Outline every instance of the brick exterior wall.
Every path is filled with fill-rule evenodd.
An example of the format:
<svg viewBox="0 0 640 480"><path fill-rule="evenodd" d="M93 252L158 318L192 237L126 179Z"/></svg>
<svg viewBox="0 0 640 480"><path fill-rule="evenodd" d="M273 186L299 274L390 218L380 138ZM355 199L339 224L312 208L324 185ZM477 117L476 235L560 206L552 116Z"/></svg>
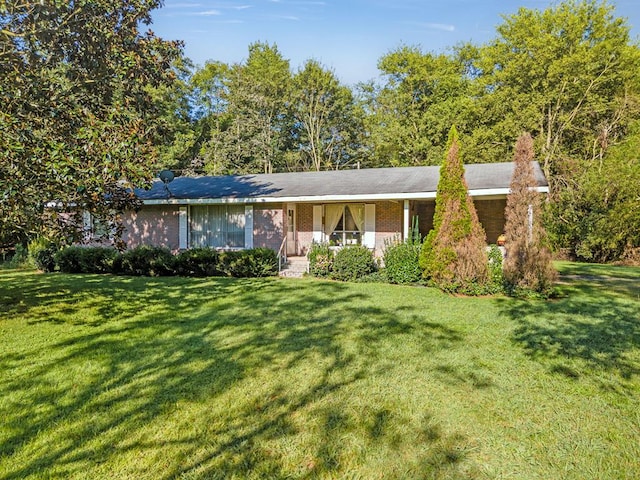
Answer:
<svg viewBox="0 0 640 480"><path fill-rule="evenodd" d="M254 247L266 247L278 251L285 234L286 230L284 212L282 204L272 204L268 205L259 205L254 206L253 215L253 243Z"/></svg>
<svg viewBox="0 0 640 480"><path fill-rule="evenodd" d="M375 210L375 248L374 255L380 257L384 254L385 241L397 238L402 238L404 214L404 206L402 201L396 202L386 201L388 202L375 202L376 207Z"/></svg>
<svg viewBox="0 0 640 480"><path fill-rule="evenodd" d="M127 248L133 248L140 245L146 245L163 246L175 251L179 249L179 206L167 206L144 206L137 212L130 212L124 215L124 222L125 230L122 238L126 242Z"/></svg>
<svg viewBox="0 0 640 480"><path fill-rule="evenodd" d="M485 230L486 236L486 240L488 244L496 244L498 236L503 232L505 224L505 218L506 198L502 199L475 200L474 203L480 222Z"/></svg>
<svg viewBox="0 0 640 480"><path fill-rule="evenodd" d="M175 251L179 249L179 206L143 206L139 211L125 214L124 218L125 230L123 238L129 249L140 245L152 245L163 246ZM278 250L286 232L286 224L285 205L281 204L254 205L254 247L264 247ZM384 201L375 203L376 209L375 228L375 255L380 257L383 253L386 241L402 235L403 225L403 202ZM474 201L480 221L486 233L487 243L496 243L498 237L503 231L505 222L504 213L507 199L491 199ZM296 205L297 235L299 254L305 255L313 239L313 204L306 203ZM410 206L410 216L418 215L420 232L424 237L432 227L435 201L411 201Z"/></svg>
<svg viewBox="0 0 640 480"><path fill-rule="evenodd" d="M480 222L485 230L487 244L495 244L499 235L503 232L505 221L504 213L506 206L506 198L500 199L475 199L474 203L478 216ZM433 227L433 218L435 211L435 200L427 201L415 201L411 202L410 211L411 216L418 215L419 219L419 228L423 239Z"/></svg>
<svg viewBox="0 0 640 480"><path fill-rule="evenodd" d="M298 233L297 234L298 243L300 254L306 254L313 240L313 204L297 204L297 219L296 217Z"/></svg>

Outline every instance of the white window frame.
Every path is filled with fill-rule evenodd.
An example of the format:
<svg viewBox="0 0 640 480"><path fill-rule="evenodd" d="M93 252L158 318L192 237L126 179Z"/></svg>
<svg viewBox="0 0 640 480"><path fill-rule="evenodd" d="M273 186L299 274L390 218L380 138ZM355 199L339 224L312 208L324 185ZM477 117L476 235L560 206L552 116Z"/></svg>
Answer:
<svg viewBox="0 0 640 480"><path fill-rule="evenodd" d="M365 231L364 225L364 221L362 230L349 230L345 229L347 210L352 215L349 209L350 206L358 206L362 208L363 220L364 220L365 208L365 204L357 203L346 203L344 204L339 204L342 208L342 213L341 217L342 225L342 230L334 230L328 234L328 238L330 245L338 246L357 245L362 245ZM341 238L337 240L333 237L338 235L339 234ZM354 238L346 238L349 237L356 237Z"/></svg>
<svg viewBox="0 0 640 480"><path fill-rule="evenodd" d="M96 242L112 241L114 238L115 232L113 228L109 231L108 226L101 222L90 212L85 210L83 213L83 237L86 242Z"/></svg>
<svg viewBox="0 0 640 480"><path fill-rule="evenodd" d="M205 247L214 248L220 250L241 250L253 248L253 206L249 205L225 204L216 204L212 205L192 205L188 207L180 207L180 248L190 248ZM211 208L209 207L224 208L228 223L229 209L235 207L239 209L242 208L242 225L236 233L243 232L243 245L230 245L227 237L223 246L216 246L210 245L208 239L206 245L194 245L194 216L194 210L201 208ZM224 232L225 236L229 232Z"/></svg>

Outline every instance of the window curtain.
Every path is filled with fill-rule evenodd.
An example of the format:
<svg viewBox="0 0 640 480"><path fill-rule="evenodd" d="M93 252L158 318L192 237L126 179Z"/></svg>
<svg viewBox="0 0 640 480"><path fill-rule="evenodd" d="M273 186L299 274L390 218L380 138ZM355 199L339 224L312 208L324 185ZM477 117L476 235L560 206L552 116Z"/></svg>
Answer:
<svg viewBox="0 0 640 480"><path fill-rule="evenodd" d="M226 236L226 246L234 248L240 248L244 247L244 240L245 234L244 230L245 224L245 210L244 205L232 205L227 207Z"/></svg>
<svg viewBox="0 0 640 480"><path fill-rule="evenodd" d="M364 205L358 204L349 204L348 207L355 222L359 232L364 232L365 214Z"/></svg>
<svg viewBox="0 0 640 480"><path fill-rule="evenodd" d="M191 210L191 242L193 247L203 247L207 245L207 232L208 228L206 224L207 222L207 207L193 207Z"/></svg>
<svg viewBox="0 0 640 480"><path fill-rule="evenodd" d="M191 208L191 245L195 247L232 248L243 248L245 235L244 229L245 225L245 210L244 205L211 205L207 206L195 206Z"/></svg>
<svg viewBox="0 0 640 480"><path fill-rule="evenodd" d="M343 214L344 210L344 205L340 204L326 204L325 207L325 228L324 232L328 237L333 233L341 218Z"/></svg>
<svg viewBox="0 0 640 480"><path fill-rule="evenodd" d="M225 246L226 226L225 206L220 206L217 205L205 207L208 211L208 218L209 228L208 237L206 245L216 248L221 248Z"/></svg>

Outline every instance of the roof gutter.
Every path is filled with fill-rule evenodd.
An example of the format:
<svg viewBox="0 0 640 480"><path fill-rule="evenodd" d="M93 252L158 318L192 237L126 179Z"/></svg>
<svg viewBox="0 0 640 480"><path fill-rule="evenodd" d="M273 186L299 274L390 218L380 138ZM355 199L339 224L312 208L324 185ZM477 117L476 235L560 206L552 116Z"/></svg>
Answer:
<svg viewBox="0 0 640 480"><path fill-rule="evenodd" d="M182 199L178 198L156 199L143 200L143 205L199 205L222 204L254 204L277 203L317 203L340 202L382 201L391 200L431 200L436 198L436 191L427 192L395 193L373 194L329 195L304 196L262 197L236 197L214 198L190 198ZM510 188L497 188L493 189L481 189L469 190L469 195L474 198L505 198L510 192ZM549 193L549 186L539 186L536 190L540 193Z"/></svg>

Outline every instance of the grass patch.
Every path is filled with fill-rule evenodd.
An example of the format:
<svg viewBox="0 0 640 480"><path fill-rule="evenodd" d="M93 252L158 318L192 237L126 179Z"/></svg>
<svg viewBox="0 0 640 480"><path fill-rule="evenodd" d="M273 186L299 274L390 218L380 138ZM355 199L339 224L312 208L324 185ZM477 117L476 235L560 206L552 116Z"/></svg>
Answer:
<svg viewBox="0 0 640 480"><path fill-rule="evenodd" d="M0 478L138 478L142 479L291 478L479 479L490 478L640 478L640 306L638 269L561 263L560 298L549 302L493 298L453 298L433 289L376 284L351 284L318 280L142 278L1 271L0 280Z"/></svg>

